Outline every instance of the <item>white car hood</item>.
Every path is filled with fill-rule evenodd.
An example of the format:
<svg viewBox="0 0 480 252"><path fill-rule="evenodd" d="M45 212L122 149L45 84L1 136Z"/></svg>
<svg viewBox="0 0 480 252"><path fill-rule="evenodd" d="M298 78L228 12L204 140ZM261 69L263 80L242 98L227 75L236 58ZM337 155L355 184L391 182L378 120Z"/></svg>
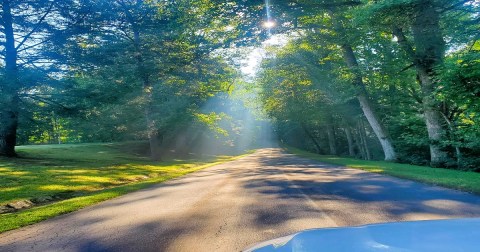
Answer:
<svg viewBox="0 0 480 252"><path fill-rule="evenodd" d="M370 252L374 251L403 252L430 252L480 251L480 218L474 218L472 219L457 219L403 222L367 225L356 227L334 228L315 229L303 231L292 235L261 243L244 251L267 252L304 252L317 251L340 252Z"/></svg>

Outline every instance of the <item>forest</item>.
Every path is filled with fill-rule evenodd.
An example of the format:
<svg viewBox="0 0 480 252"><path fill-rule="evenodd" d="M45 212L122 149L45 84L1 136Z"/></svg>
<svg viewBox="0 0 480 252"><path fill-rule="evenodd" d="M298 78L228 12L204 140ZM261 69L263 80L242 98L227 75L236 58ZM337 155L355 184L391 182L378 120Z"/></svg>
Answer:
<svg viewBox="0 0 480 252"><path fill-rule="evenodd" d="M160 161L167 151L181 153L236 152L277 143L327 155L348 156L366 160L379 160L480 172L480 3L475 0L272 0L111 0L0 0L0 156L17 157L16 145L138 141L148 141L148 152L152 159ZM240 70L250 55L261 62L249 77ZM261 55L251 55L255 48L262 50Z"/></svg>

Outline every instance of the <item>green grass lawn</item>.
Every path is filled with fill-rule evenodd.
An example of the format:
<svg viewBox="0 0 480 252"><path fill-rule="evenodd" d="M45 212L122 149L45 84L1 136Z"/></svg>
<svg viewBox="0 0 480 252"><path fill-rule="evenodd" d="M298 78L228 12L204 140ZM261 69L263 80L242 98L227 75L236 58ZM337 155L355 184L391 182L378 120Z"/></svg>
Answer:
<svg viewBox="0 0 480 252"><path fill-rule="evenodd" d="M393 176L445 187L473 193L480 194L480 173L460 171L456 170L436 168L395 163L380 161L369 161L333 156L328 156L320 155L289 147L285 147L286 150L291 153L300 156L324 162L372 172L385 174Z"/></svg>
<svg viewBox="0 0 480 252"><path fill-rule="evenodd" d="M15 212L0 214L0 233L44 220L48 218L73 211L83 207L161 182L193 172L203 168L231 160L237 157L227 156L206 157L199 160L172 160L165 162L154 162L143 156L138 154L145 144L140 142L130 142L126 143L104 144L76 144L33 146L22 146L17 148L20 158L12 159L0 158L0 206L23 200L29 200L37 203L35 207Z"/></svg>

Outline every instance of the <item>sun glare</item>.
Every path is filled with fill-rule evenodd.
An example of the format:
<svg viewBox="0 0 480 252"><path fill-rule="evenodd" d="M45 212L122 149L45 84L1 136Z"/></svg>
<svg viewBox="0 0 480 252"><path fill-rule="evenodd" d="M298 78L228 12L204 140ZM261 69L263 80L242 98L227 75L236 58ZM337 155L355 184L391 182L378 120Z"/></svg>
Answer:
<svg viewBox="0 0 480 252"><path fill-rule="evenodd" d="M274 27L275 26L275 22L268 20L270 21L266 21L263 23L263 27L267 28L269 29Z"/></svg>

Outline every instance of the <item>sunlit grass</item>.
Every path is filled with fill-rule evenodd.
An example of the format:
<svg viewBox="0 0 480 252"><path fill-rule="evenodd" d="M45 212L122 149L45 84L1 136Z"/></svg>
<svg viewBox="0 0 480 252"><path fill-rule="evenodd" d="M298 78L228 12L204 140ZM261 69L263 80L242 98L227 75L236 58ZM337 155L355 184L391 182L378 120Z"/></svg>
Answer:
<svg viewBox="0 0 480 252"><path fill-rule="evenodd" d="M368 161L349 158L319 155L290 147L284 147L289 152L304 157L324 162L372 172L385 174L393 176L417 181L429 184L441 186L473 193L480 194L480 173L460 171L456 170L436 168L380 161Z"/></svg>
<svg viewBox="0 0 480 252"><path fill-rule="evenodd" d="M4 214L0 214L0 232L16 228L30 224L64 213L70 212L82 207L90 205L103 200L112 198L134 190L180 176L216 164L232 160L233 156L224 156L208 157L197 160L171 160L164 162L154 162L142 156L126 150L124 144L137 145L144 143L127 143L123 144L90 144L68 145L28 146L17 148L21 158L15 159L0 158L0 205L23 200L33 200L48 197L56 199L56 201L18 212Z"/></svg>

